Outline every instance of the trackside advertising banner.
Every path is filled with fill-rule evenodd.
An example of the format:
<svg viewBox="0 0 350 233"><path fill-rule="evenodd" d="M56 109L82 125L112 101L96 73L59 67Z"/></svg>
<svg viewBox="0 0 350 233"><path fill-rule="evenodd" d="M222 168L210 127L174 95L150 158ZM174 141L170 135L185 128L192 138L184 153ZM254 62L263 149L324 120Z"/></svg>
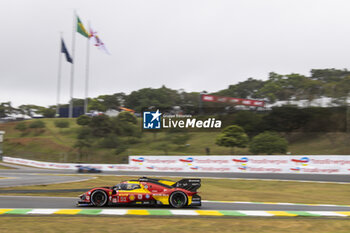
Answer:
<svg viewBox="0 0 350 233"><path fill-rule="evenodd" d="M278 156L253 156L248 156L129 156L129 165L136 167L140 167L142 171L167 171L190 172L230 172L263 173L298 173L321 174L350 174L350 156L337 156L333 155L311 156L288 156L284 155Z"/></svg>
<svg viewBox="0 0 350 233"><path fill-rule="evenodd" d="M12 163L14 164L30 166L39 168L58 169L65 169L76 170L81 166L87 166L95 168L106 171L136 171L140 170L140 167L137 167L131 166L127 164L89 164L67 163L61 163L47 162L43 162L32 160L3 156L3 162Z"/></svg>
<svg viewBox="0 0 350 233"><path fill-rule="evenodd" d="M88 164L66 163L58 163L44 162L3 156L4 162L41 168L58 169L70 169L75 170L80 166L87 166L92 167L106 171L138 171L161 172L230 172L235 173L239 172L254 173L289 173L324 174L350 174L350 156L327 155L299 156L288 156L284 155L278 156L256 156L252 155L246 156L240 156L129 156L129 164Z"/></svg>

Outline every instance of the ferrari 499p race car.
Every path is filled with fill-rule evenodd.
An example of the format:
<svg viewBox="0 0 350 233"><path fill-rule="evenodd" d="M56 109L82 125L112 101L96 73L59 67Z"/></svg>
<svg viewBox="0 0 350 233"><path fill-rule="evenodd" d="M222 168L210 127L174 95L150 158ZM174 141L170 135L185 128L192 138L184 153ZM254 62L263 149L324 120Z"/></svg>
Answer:
<svg viewBox="0 0 350 233"><path fill-rule="evenodd" d="M175 208L180 208L188 206L201 206L201 197L197 194L197 190L201 185L201 179L183 179L177 182L166 180L143 177L135 180L124 181L112 187L108 187L94 188L81 195L77 205L80 206L94 206L98 207L107 206L136 205L169 205Z"/></svg>

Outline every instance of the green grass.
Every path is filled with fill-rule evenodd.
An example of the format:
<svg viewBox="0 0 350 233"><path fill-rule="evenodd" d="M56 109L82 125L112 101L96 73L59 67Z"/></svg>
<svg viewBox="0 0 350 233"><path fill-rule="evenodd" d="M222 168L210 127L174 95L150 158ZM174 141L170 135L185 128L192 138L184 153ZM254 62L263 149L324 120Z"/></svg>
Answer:
<svg viewBox="0 0 350 233"><path fill-rule="evenodd" d="M298 140L290 144L289 149L293 154L322 155L322 154L331 155L350 155L350 148L349 144L350 138L350 134L337 132L333 132L335 133L313 134L311 133L297 136Z"/></svg>
<svg viewBox="0 0 350 233"><path fill-rule="evenodd" d="M46 124L46 130L41 134L37 135L34 129L24 135L19 131L14 128L18 122L11 122L4 124L0 124L0 130L6 130L4 146L4 151L6 155L11 156L37 160L59 162L81 162L77 152L73 146L76 140L76 132L79 127L75 122L75 119L65 119L70 122L70 127L66 129L59 129L54 126L54 122L61 119L42 119ZM341 154L345 155L350 154L350 147L348 143L350 139L349 134L343 133L306 134L296 133L288 136L291 142L288 151L295 155L328 154ZM158 148L160 144L169 142L168 137L165 132L159 132L155 134L151 132L144 132L139 143L131 145L127 150L118 155L115 154L115 149L107 149L91 148L88 157L82 159L82 162L99 163L127 163L127 159L128 155L164 155L166 152ZM190 138L187 146L177 146L172 144L168 149L167 155L202 155L206 153L205 148L210 148L211 155L230 155L230 148L220 147L215 144L215 140L219 132L206 132L190 132ZM236 148L233 154L244 155L251 154L247 148ZM28 120L27 124L36 120Z"/></svg>
<svg viewBox="0 0 350 233"><path fill-rule="evenodd" d="M58 216L44 217L40 216L32 217L8 217L2 216L0 219L0 232L6 233L9 232L45 232L49 233L54 232L130 232L138 233L151 232L167 233L186 232L199 232L203 233L212 232L227 232L272 233L279 232L292 233L296 232L339 233L349 232L350 226L350 221L335 219L294 219L296 218L286 219L252 218L212 218L204 217L200 218L188 217L185 218L181 217L174 218L162 217L149 217L145 218L139 217L124 217L116 216L110 217L82 216Z"/></svg>
<svg viewBox="0 0 350 233"><path fill-rule="evenodd" d="M203 200L224 201L239 201L262 202L286 202L312 204L329 204L350 205L350 184L313 183L311 182L271 181L236 180L222 179L202 179L202 187L198 190ZM112 186L124 180L135 179L135 177L119 176L96 176L98 178L80 182L56 184L7 188L0 189L1 190L29 190L36 189L40 190L61 189L84 189L88 190L94 187L108 186ZM56 193L40 193L38 194L28 193L28 195L56 196L68 196L72 197L77 196L82 192L77 192L65 193L57 191ZM172 180L176 180L176 178L166 178ZM26 195L22 193L18 195Z"/></svg>
<svg viewBox="0 0 350 233"><path fill-rule="evenodd" d="M7 166L1 165L0 163L0 169L14 169L14 168Z"/></svg>

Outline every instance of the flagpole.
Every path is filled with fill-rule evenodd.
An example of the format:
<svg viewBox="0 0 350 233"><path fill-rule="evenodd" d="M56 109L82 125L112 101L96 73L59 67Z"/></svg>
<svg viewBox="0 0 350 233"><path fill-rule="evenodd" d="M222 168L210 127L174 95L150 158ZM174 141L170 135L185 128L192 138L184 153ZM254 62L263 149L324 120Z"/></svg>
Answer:
<svg viewBox="0 0 350 233"><path fill-rule="evenodd" d="M90 39L88 36L87 40L86 57L86 62L85 85L85 95L84 108L84 112L86 115L88 108L88 97L89 79L89 68L90 50ZM90 29L90 21L88 21L88 26Z"/></svg>
<svg viewBox="0 0 350 233"><path fill-rule="evenodd" d="M57 82L57 89L56 104L57 102L56 109L56 117L59 117L60 98L60 91L61 79L61 75L62 57L62 42L63 34L64 33L60 32L59 51L58 71Z"/></svg>
<svg viewBox="0 0 350 233"><path fill-rule="evenodd" d="M74 73L75 55L75 36L77 29L77 19L76 10L74 10L73 21L72 41L72 58L73 62L71 64L71 68L70 87L70 97L69 114L69 118L72 118L73 116L73 99L74 81Z"/></svg>

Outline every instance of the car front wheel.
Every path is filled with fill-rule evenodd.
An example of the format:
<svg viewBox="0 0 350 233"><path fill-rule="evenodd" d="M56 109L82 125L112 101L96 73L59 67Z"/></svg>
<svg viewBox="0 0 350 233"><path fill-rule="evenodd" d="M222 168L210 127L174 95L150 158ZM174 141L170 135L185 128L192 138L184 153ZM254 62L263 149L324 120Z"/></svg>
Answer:
<svg viewBox="0 0 350 233"><path fill-rule="evenodd" d="M91 196L91 201L93 205L97 207L101 207L106 205L108 200L108 196L107 196L106 192L105 192L101 190L97 190L93 192Z"/></svg>

